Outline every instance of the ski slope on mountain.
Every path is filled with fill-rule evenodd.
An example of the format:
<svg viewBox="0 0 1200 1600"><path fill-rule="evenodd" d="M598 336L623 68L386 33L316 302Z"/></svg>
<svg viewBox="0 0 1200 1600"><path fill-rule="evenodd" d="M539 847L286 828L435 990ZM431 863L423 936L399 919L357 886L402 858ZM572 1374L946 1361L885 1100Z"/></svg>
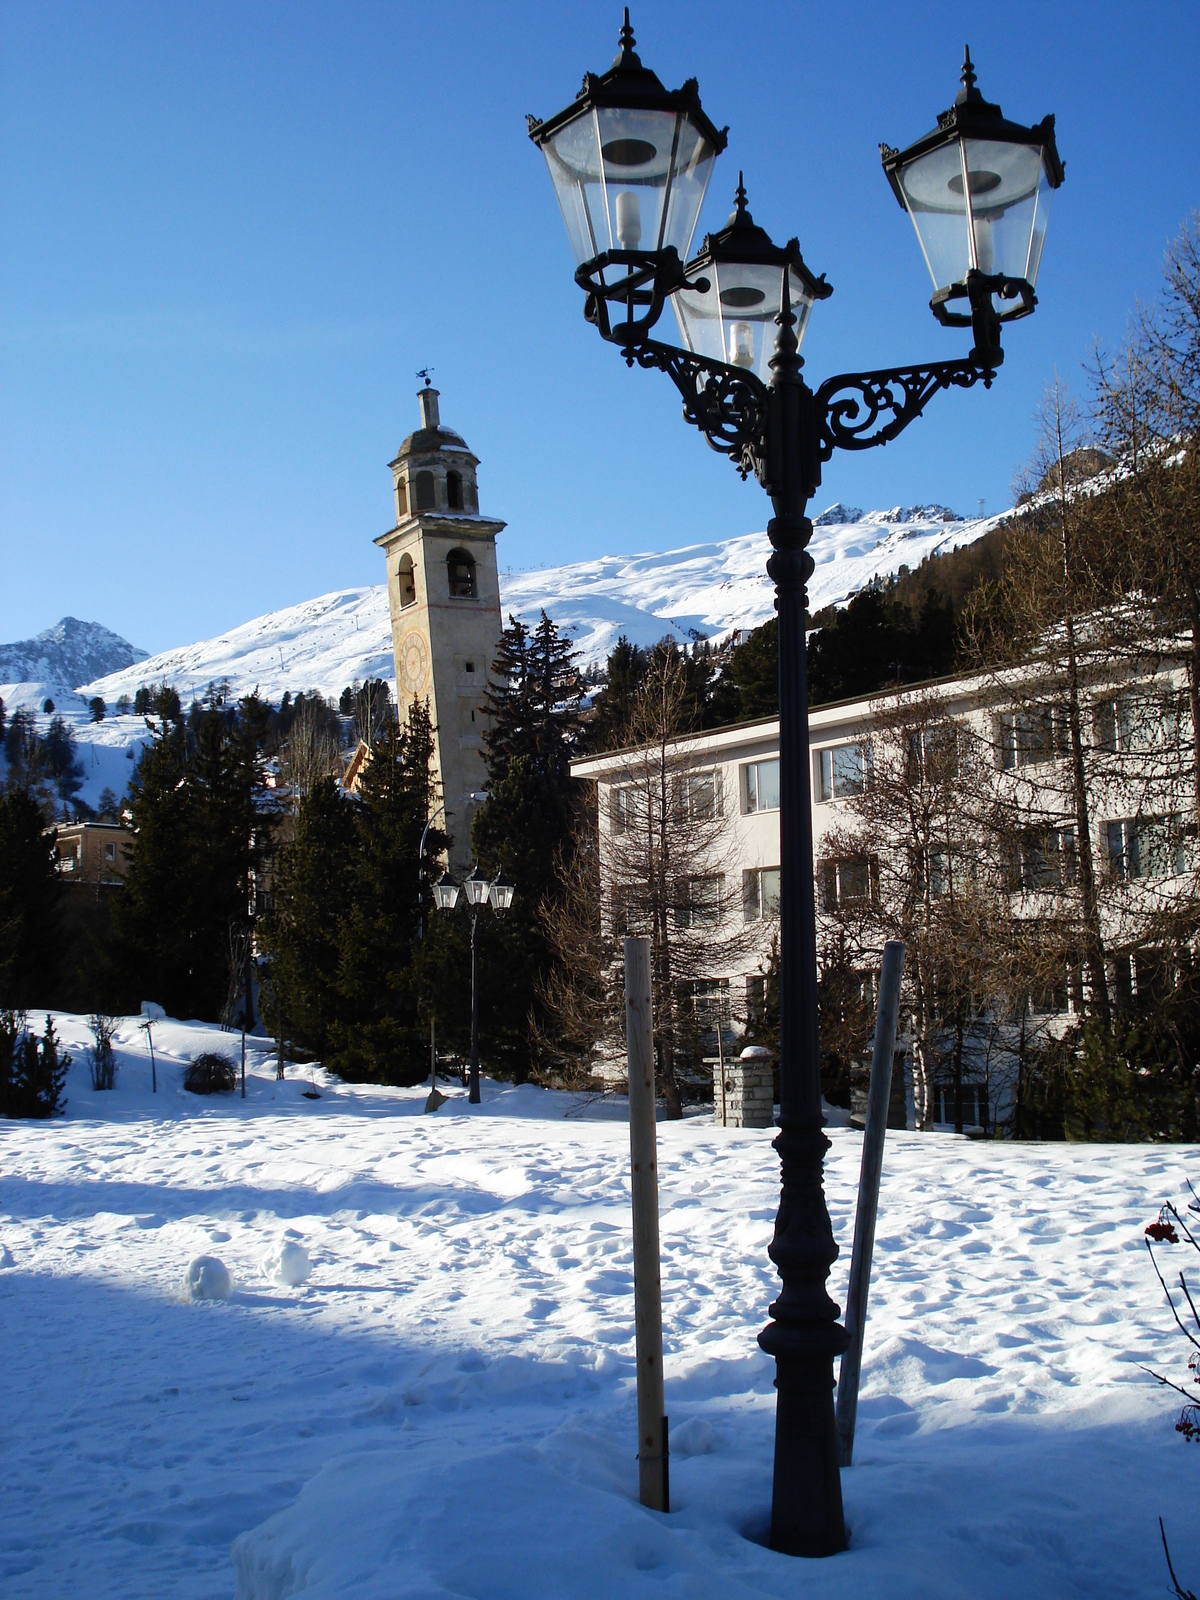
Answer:
<svg viewBox="0 0 1200 1600"><path fill-rule="evenodd" d="M764 532L664 552L608 557L536 570L500 573L502 610L532 625L543 608L572 637L583 666L601 665L620 634L646 647L671 634L683 643L700 636L717 640L734 630L753 628L773 614L773 590L765 570L770 547ZM286 691L315 690L335 699L346 685L372 677L393 678L392 648L385 585L336 592L256 618L216 638L162 653L86 685L82 695L102 694L109 703L144 684L165 681L177 686L185 700L225 680L236 697L254 691L275 701ZM958 520L939 506L860 513L838 505L818 517L810 550L817 567L810 585L811 610L846 600L874 578L917 566L926 556L974 542L1002 518Z"/></svg>
<svg viewBox="0 0 1200 1600"><path fill-rule="evenodd" d="M215 685L226 684L233 699L255 692L277 704L284 692L318 692L335 701L346 686L375 677L395 684L386 584L341 590L257 617L218 636L141 659L84 684L69 684L59 656L37 655L37 664L54 673L34 680L0 683L0 695L8 711L26 710L44 732L46 699L74 729L86 775L81 797L94 807L106 786L122 795L139 749L149 735L142 717L113 714L122 695L132 699L140 686L165 682L177 688L185 706ZM765 572L770 544L764 531L658 553L611 556L534 570L500 572L502 610L532 626L543 609L572 638L582 667L600 667L621 634L639 646L651 646L669 634L682 643L702 638L717 641L760 624L773 614L773 587ZM979 539L1004 517L961 519L937 505L866 512L837 504L814 519L810 609L843 603L873 580ZM0 647L0 661L33 662L29 647ZM107 704L106 720L94 724L86 702L98 694ZM105 648L115 636L90 623Z"/></svg>

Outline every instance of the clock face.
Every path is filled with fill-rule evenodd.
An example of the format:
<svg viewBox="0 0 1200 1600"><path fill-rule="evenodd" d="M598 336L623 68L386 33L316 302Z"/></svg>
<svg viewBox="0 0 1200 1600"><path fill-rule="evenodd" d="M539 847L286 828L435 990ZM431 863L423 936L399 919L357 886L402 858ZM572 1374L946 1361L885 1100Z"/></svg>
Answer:
<svg viewBox="0 0 1200 1600"><path fill-rule="evenodd" d="M423 635L415 629L411 629L402 638L398 654L398 672L401 686L412 697L417 697L424 688L428 674L429 652L427 643Z"/></svg>

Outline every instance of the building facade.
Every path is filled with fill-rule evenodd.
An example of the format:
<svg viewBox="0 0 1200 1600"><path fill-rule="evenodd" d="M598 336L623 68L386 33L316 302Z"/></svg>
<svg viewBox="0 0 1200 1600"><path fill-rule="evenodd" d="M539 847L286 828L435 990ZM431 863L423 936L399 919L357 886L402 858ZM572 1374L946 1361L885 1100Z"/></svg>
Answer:
<svg viewBox="0 0 1200 1600"><path fill-rule="evenodd" d="M484 743L486 687L502 629L495 538L506 524L480 515L476 470L479 463L460 435L440 423L439 394L428 383L418 393L421 427L405 439L391 464L396 524L375 541L385 553L399 712L402 720L412 702L427 701L434 730L435 774L451 839L451 862L459 870L470 861L470 826L487 782Z"/></svg>
<svg viewBox="0 0 1200 1600"><path fill-rule="evenodd" d="M877 970L889 905L914 892L935 907L958 871L974 883L985 876L1008 912L1027 927L1061 927L1064 904L1078 899L1082 859L1072 798L1072 759L1063 684L1051 673L1040 679L1031 671L966 677L815 708L810 714L810 777L819 948L828 949L851 928L868 989ZM1145 663L1094 662L1088 668L1079 716L1092 864L1103 944L1106 988L1115 1010L1142 1003L1193 957L1190 907L1198 905L1196 819L1200 810L1185 665L1161 657ZM729 1015L744 1027L763 1003L763 981L779 926L779 723L773 720L711 731L675 741L666 759L708 787L722 821L719 872L710 902L757 933L728 970L711 974L727 990ZM1020 997L1027 1016L1009 1011L1001 1027L980 1014L969 1020L964 1124L984 1126L1004 1116L1011 1091L1002 1064L1013 1056L1013 1032L1062 1031L1093 999L1094 978L1082 956L1047 966ZM572 774L597 785L603 915L619 920L609 866L645 752L626 750L574 763ZM954 1120L945 1074L933 1075L933 1121ZM922 824L918 814L939 781L943 814ZM902 1015L902 1044L914 1045Z"/></svg>
<svg viewBox="0 0 1200 1600"><path fill-rule="evenodd" d="M123 883L128 868L133 836L122 824L97 821L82 821L58 824L54 830L58 872L64 882L88 886L115 886Z"/></svg>

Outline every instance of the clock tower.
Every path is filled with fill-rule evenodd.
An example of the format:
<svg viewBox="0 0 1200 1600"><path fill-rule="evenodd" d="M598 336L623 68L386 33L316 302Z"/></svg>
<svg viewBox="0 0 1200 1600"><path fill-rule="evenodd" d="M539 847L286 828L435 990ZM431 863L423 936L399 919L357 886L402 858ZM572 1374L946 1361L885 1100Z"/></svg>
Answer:
<svg viewBox="0 0 1200 1600"><path fill-rule="evenodd" d="M486 726L484 696L502 630L495 539L506 524L479 515L476 473L478 462L460 435L440 424L438 392L427 383L418 393L422 426L405 439L391 464L396 525L375 541L385 552L399 711L402 719L413 700L428 700L434 735L435 778L445 807L452 862L457 870L471 861L470 824L487 781L483 735Z"/></svg>

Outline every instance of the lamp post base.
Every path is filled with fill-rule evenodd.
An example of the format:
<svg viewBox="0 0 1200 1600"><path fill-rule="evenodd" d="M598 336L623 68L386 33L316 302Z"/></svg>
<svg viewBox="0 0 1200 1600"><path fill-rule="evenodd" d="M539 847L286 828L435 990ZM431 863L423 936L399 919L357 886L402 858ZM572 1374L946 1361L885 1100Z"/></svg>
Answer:
<svg viewBox="0 0 1200 1600"><path fill-rule="evenodd" d="M834 1384L832 1359L818 1356L796 1358L779 1355L777 1359L777 1409L770 1547L777 1552L804 1557L825 1557L842 1552L846 1547L833 1396Z"/></svg>

